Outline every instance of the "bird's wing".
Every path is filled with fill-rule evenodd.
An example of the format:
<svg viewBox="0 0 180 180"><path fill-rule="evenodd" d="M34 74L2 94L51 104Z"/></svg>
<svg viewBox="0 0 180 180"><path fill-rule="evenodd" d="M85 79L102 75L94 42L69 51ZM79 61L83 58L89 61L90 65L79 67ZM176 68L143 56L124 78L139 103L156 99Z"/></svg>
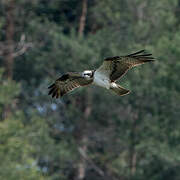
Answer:
<svg viewBox="0 0 180 180"><path fill-rule="evenodd" d="M104 60L103 64L96 70L100 72L101 72L110 78L111 81L114 81L118 79L124 75L129 69L135 66L137 66L145 63L148 62L154 61L154 59L152 56L152 54L148 54L144 53L145 51L146 50L142 50L135 53L124 56L121 56L109 57L105 59Z"/></svg>
<svg viewBox="0 0 180 180"><path fill-rule="evenodd" d="M52 95L53 99L54 97L57 98L62 97L62 96L70 91L75 90L73 89L77 88L81 86L85 86L91 84L93 80L88 80L81 76L81 73L73 72L69 72L63 75L54 82L53 84L48 87L49 89L49 94L47 95Z"/></svg>

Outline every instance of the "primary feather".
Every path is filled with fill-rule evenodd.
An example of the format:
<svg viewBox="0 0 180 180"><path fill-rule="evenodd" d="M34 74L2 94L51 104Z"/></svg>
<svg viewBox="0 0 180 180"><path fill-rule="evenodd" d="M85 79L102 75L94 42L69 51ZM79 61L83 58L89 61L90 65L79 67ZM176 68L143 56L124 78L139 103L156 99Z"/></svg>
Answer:
<svg viewBox="0 0 180 180"><path fill-rule="evenodd" d="M75 89L76 88L90 84L93 81L91 80L86 80L83 76L82 78L81 73L74 72L70 72L68 73L63 75L54 82L56 83L54 83L47 88L51 89L49 91L49 95L52 95L53 99L54 97L58 98L61 97L65 94Z"/></svg>
<svg viewBox="0 0 180 180"><path fill-rule="evenodd" d="M103 63L98 70L99 71L105 72L108 77L109 75L109 77L111 81L115 81L124 75L127 71L133 67L143 64L147 62L148 62L154 61L154 57L153 59L152 54L144 54L145 50L142 50L135 53L124 56L118 56L105 58Z"/></svg>
<svg viewBox="0 0 180 180"><path fill-rule="evenodd" d="M151 54L145 53L145 50L143 50L124 56L119 56L109 57L105 59L104 60L103 64L96 70L92 71L93 70L87 70L80 73L81 72L69 72L63 75L55 81L52 85L48 87L49 89L49 95L51 95L54 99L54 97L58 98L61 97L65 94L79 87L88 85L92 84L100 86L111 90L120 96L128 94L130 91L126 89L115 83L115 81L122 77L128 70L134 67L145 63L154 61L154 59Z"/></svg>

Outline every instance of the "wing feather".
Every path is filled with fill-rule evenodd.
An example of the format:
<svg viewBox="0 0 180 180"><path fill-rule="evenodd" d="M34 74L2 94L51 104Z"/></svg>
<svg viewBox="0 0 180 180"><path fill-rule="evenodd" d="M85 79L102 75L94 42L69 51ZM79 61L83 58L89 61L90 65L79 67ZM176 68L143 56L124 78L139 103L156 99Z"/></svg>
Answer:
<svg viewBox="0 0 180 180"><path fill-rule="evenodd" d="M81 86L85 86L91 84L93 80L88 80L81 76L81 73L73 72L69 72L63 75L59 78L51 85L48 87L49 91L48 95L51 95L54 99L54 97L57 98L61 97L65 94Z"/></svg>
<svg viewBox="0 0 180 180"><path fill-rule="evenodd" d="M154 57L153 59L152 54L149 54L145 53L145 50L142 50L125 56L121 56L109 57L105 59L103 63L97 70L98 71L100 71L107 76L108 76L111 81L115 81L124 75L127 71L133 67L143 64L147 62L149 62L154 61Z"/></svg>

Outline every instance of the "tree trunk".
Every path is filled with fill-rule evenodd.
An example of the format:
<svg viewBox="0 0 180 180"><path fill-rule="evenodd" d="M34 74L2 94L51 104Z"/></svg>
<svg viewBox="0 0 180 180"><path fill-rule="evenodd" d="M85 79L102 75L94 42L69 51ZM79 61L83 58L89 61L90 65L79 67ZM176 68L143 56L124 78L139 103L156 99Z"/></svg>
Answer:
<svg viewBox="0 0 180 180"><path fill-rule="evenodd" d="M137 113L133 113L133 115L132 120L133 120L131 132L130 139L131 143L130 141L130 145L129 154L130 152L129 158L130 156L129 161L129 163L131 176L134 176L135 172L136 173L137 157L137 153L135 148L136 144L136 135L137 121L136 123L138 115Z"/></svg>
<svg viewBox="0 0 180 180"><path fill-rule="evenodd" d="M80 18L79 29L79 36L81 37L82 36L84 32L86 19L87 13L87 0L82 0L82 14Z"/></svg>
<svg viewBox="0 0 180 180"><path fill-rule="evenodd" d="M130 166L131 170L131 176L135 176L134 175L136 172L136 167L137 157L137 153L134 148L133 148L131 152L130 164L131 168Z"/></svg>
<svg viewBox="0 0 180 180"><path fill-rule="evenodd" d="M82 100L83 106L83 110L84 116L83 114L83 119L80 120L80 123L78 129L78 140L77 138L79 145L78 149L79 151L80 157L77 168L77 175L75 179L78 180L83 180L85 177L86 173L87 159L84 157L87 157L87 152L88 140L88 136L87 125L89 117L91 113L92 108L91 105L90 89L87 89L87 94L86 98ZM83 156L82 154L83 152Z"/></svg>
<svg viewBox="0 0 180 180"><path fill-rule="evenodd" d="M13 64L14 60L13 56L14 50L14 17L13 19L14 15L14 0L11 0L7 6L6 19L6 39L7 47L5 52L4 53L5 67L6 75L9 80L12 80L13 76Z"/></svg>
<svg viewBox="0 0 180 180"><path fill-rule="evenodd" d="M84 110L82 110L84 114L83 118L80 122L78 129L78 139L79 145L78 149L79 151L80 157L77 168L77 174L75 178L75 180L83 180L85 177L86 171L86 167L87 163L85 158L81 155L80 151L82 151L85 156L86 156L87 152L87 148L88 138L86 129L87 127L87 122L91 113L90 95L90 92L88 88L87 97L86 95L85 99L82 99L83 108L82 109ZM84 32L86 19L87 13L87 0L82 0L82 13L80 18L79 27L78 33L79 37L82 37Z"/></svg>
<svg viewBox="0 0 180 180"><path fill-rule="evenodd" d="M86 160L80 153L80 157L77 169L77 175L76 180L83 180L85 178L86 172L86 163L87 165ZM88 140L86 135L84 134L81 140L81 144L79 148L79 152L82 151L83 151L83 152L86 156L87 152L87 142Z"/></svg>
<svg viewBox="0 0 180 180"><path fill-rule="evenodd" d="M5 28L6 34L6 49L4 53L3 52L4 56L5 74L5 75L9 81L13 79L13 67L14 59L13 55L14 51L14 0L12 0L7 4L6 19L6 24ZM9 104L8 104L6 105L5 105L3 113L3 119L5 119L9 116L11 112L11 108Z"/></svg>

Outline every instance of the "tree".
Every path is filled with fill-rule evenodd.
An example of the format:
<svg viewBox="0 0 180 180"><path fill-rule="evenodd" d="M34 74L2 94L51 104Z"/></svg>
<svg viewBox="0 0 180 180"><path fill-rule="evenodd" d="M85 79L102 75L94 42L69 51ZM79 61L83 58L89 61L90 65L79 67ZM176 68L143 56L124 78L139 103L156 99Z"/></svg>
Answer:
<svg viewBox="0 0 180 180"><path fill-rule="evenodd" d="M11 38L13 46L11 53L13 61L12 77L9 81L6 75L1 77L0 98L0 113L9 104L11 113L0 123L2 142L0 149L0 157L6 162L2 166L2 179L41 179L92 179L96 180L117 179L150 179L154 180L179 179L179 117L179 85L178 81L179 75L179 63L178 58L180 53L179 46L179 18L178 13L179 5L177 0L170 1L117 0L93 1L60 1L56 0L52 1L41 0L35 1L0 1L1 28L0 46L6 47L8 28L6 21L8 11L5 11L10 3L14 2L13 15L11 19L13 23L13 32ZM86 69L97 69L102 62L104 57L122 55L146 48L158 60L153 64L147 64L130 71L119 83L131 90L131 94L123 97L118 97L99 87L80 88L58 100L53 100L47 96L47 87L55 79L67 71L82 71ZM7 56L3 48L0 49L0 64L7 73L7 66L3 63ZM22 172L20 177L19 168ZM7 174L12 174L8 178Z"/></svg>

